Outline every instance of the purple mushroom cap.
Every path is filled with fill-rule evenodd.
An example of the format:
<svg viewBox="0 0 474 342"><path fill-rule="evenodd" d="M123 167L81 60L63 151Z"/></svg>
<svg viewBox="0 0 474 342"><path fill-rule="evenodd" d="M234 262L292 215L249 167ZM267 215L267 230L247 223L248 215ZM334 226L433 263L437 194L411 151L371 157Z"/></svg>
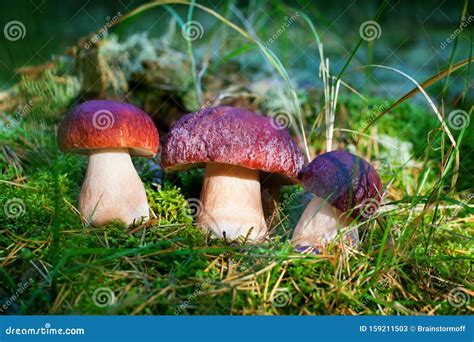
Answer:
<svg viewBox="0 0 474 342"><path fill-rule="evenodd" d="M349 212L351 216L368 218L376 212L381 202L381 181L376 171L368 162L357 156L342 150L334 151L322 154L317 157L309 164L304 169L301 176L301 183L305 189L326 200L333 206L343 212Z"/></svg>
<svg viewBox="0 0 474 342"><path fill-rule="evenodd" d="M277 173L296 178L303 165L303 155L287 129L276 125L268 118L243 109L225 106L213 107L215 108L204 109L184 116L172 127L163 146L162 157L162 166L166 169L176 169L191 164L201 165L210 162L235 165L271 173Z"/></svg>

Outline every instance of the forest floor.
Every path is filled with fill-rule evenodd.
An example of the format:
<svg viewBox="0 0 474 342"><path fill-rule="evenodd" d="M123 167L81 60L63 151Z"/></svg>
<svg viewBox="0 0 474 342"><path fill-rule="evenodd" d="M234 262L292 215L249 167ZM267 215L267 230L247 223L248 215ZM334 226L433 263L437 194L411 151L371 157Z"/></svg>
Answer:
<svg viewBox="0 0 474 342"><path fill-rule="evenodd" d="M202 64L189 57L186 42L181 51L172 43L180 33L179 28L157 41L139 35L120 43L113 35L103 39L95 46L85 49L82 41L70 53L52 59L50 63L23 71L18 84L0 94L0 119L5 123L0 132L0 301L0 312L4 314L96 314L239 315L268 314L276 315L333 314L356 315L473 314L473 210L468 204L473 199L471 170L474 141L467 128L451 130L455 146L429 105L404 101L374 120L395 102L378 96L363 97L347 89L341 90L334 116L333 147L346 149L371 161L381 176L384 191L383 203L377 215L358 225L362 241L358 248L346 246L338 239L317 255L296 253L289 242L292 230L307 201L307 195L299 185L284 186L280 194L280 208L270 220L272 232L263 244L249 244L210 238L194 225L192 200L199 197L204 171L196 169L180 173L161 173L158 157L153 162L135 159L135 165L146 187L154 219L145 224L128 227L118 222L100 228L92 227L82 220L77 209L77 199L87 165L87 157L59 152L56 141L57 126L70 107L86 99L105 97L129 101L151 113L163 137L177 117L206 103L242 106L284 120L302 146L301 122L311 158L325 150L326 116L324 91L321 87L293 86L288 92L284 82L274 83L281 69L270 57L270 64L278 67L273 76L263 75L259 84L251 81L256 68L245 67L240 58L249 53L247 47L230 49L218 63L205 54ZM204 78L193 78L196 63L207 68ZM292 116L291 103L297 98L301 116ZM155 52L144 57L142 51Z"/></svg>

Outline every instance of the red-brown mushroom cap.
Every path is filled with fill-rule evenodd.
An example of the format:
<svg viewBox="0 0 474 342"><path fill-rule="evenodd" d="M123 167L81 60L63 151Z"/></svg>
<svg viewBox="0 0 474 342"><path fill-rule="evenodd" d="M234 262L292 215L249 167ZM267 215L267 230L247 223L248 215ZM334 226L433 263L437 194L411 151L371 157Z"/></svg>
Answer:
<svg viewBox="0 0 474 342"><path fill-rule="evenodd" d="M159 145L158 131L148 114L131 104L107 100L91 100L83 103L73 108L66 116L60 125L58 131L58 143L61 150L67 152L74 152L84 154L88 154L93 150L108 148L128 148L131 155L150 157L156 156Z"/></svg>
<svg viewBox="0 0 474 342"><path fill-rule="evenodd" d="M349 212L354 217L360 216L367 218L376 212L381 202L381 181L375 169L367 162L361 158L345 151L337 150L320 155L304 168L301 178L301 183L305 189L326 200L332 205L343 212Z"/></svg>
<svg viewBox="0 0 474 342"><path fill-rule="evenodd" d="M202 110L182 117L171 129L163 146L162 157L162 166L167 169L176 169L191 164L201 164L210 162L236 165L248 168L273 173L280 173L289 177L296 177L303 164L303 155L287 129L272 122L271 118L260 116L247 110L225 106L221 106Z"/></svg>

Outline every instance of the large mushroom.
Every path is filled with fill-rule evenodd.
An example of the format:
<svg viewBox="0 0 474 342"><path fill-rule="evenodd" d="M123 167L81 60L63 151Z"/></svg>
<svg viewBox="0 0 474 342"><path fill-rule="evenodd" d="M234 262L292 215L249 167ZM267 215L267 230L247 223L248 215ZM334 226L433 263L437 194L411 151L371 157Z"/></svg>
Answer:
<svg viewBox="0 0 474 342"><path fill-rule="evenodd" d="M132 163L131 156L154 157L158 150L159 142L157 129L148 115L138 108L130 104L105 100L95 100L85 102L73 108L66 116L60 125L58 131L58 141L61 151L85 154L89 156L88 166L79 197L79 209L83 216L95 226L104 225L116 219L128 224L149 218L149 208L144 187Z"/></svg>
<svg viewBox="0 0 474 342"><path fill-rule="evenodd" d="M184 116L172 127L163 146L162 165L165 169L181 169L193 166L205 166L205 177L200 199L202 206L196 222L205 229L212 231L215 236L235 239L240 236L247 237L251 241L261 240L268 232L263 212L259 176L259 171L282 174L287 177L297 177L303 163L303 156L297 145L292 139L288 130L275 124L271 118L260 116L247 110L224 106L201 110Z"/></svg>
<svg viewBox="0 0 474 342"><path fill-rule="evenodd" d="M358 232L356 228L344 232L356 218L367 219L377 211L381 200L381 181L375 169L367 162L361 158L345 151L337 150L320 155L307 165L301 175L301 183L306 190L314 194L314 196L305 209L293 233L292 243L300 247L306 247L323 246L335 238L338 232L342 232L352 245L359 242Z"/></svg>

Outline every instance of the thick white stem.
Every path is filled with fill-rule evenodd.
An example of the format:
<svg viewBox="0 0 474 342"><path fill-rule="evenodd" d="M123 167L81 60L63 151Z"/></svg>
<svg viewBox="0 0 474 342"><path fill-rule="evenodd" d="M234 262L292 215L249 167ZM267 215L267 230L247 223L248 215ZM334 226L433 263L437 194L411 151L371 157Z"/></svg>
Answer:
<svg viewBox="0 0 474 342"><path fill-rule="evenodd" d="M149 216L149 208L144 187L135 169L128 151L128 149L103 149L95 152L90 155L86 176L83 183L79 199L80 210L85 219L90 221L95 226L100 226L108 223L114 220L119 220L127 224L130 224L143 218L147 220Z"/></svg>
<svg viewBox="0 0 474 342"><path fill-rule="evenodd" d="M264 217L261 199L261 194L259 178L259 171L231 165L211 163L207 163L205 177L201 195L202 208L198 218L197 223L206 229L211 230L216 237L223 237L225 232L226 238L234 239L240 236L247 237L248 235L250 241L257 241L263 238L267 232L267 228Z"/></svg>
<svg viewBox="0 0 474 342"><path fill-rule="evenodd" d="M303 213L294 231L292 238L292 243L299 246L323 246L332 241L340 231L345 231L344 238L350 240L350 244L357 244L359 240L357 228L347 231L347 227L352 223L353 219L328 203L323 199L315 195Z"/></svg>

